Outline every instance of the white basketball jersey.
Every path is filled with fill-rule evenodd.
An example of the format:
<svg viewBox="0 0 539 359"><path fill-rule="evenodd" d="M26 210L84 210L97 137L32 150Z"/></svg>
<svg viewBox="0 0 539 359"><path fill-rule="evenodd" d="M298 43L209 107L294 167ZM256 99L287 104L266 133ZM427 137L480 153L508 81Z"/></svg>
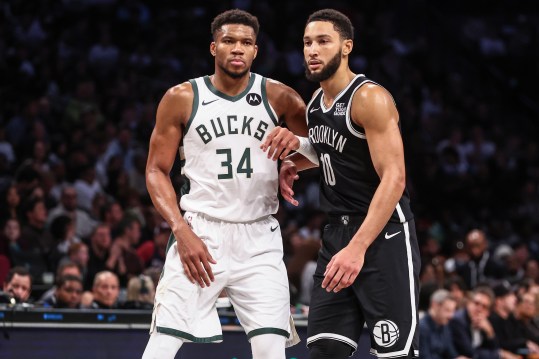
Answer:
<svg viewBox="0 0 539 359"><path fill-rule="evenodd" d="M185 211L200 212L225 221L236 222L252 221L276 212L278 208L278 175L277 162L267 158L267 154L259 148L265 136L277 125L277 117L267 98L266 91L266 78L251 72L249 82L245 90L237 96L229 96L216 89L211 83L210 78L206 76L190 80L194 93L192 113L184 132L183 149L185 160L183 171L188 180L187 187L182 192L180 207Z"/></svg>

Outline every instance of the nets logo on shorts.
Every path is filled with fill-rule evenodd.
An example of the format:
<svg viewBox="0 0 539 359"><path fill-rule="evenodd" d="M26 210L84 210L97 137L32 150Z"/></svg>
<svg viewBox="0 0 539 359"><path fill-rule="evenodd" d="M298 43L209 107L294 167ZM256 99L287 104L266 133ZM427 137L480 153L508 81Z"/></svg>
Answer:
<svg viewBox="0 0 539 359"><path fill-rule="evenodd" d="M399 337L399 329L397 325L393 322L389 320L381 320L376 323L373 330L373 335L376 342L379 346L384 347L389 347L395 344Z"/></svg>

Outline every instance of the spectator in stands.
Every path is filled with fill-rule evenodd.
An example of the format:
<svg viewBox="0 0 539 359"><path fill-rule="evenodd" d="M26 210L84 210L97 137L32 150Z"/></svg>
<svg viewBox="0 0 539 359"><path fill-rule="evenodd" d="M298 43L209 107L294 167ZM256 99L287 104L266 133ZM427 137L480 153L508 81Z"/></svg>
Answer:
<svg viewBox="0 0 539 359"><path fill-rule="evenodd" d="M20 153L23 152L25 139L28 139L28 135L31 131L31 128L34 122L40 121L39 115L38 100L37 98L27 98L22 105L22 111L19 112L7 122L5 129L6 133L6 137L15 149L16 153Z"/></svg>
<svg viewBox="0 0 539 359"><path fill-rule="evenodd" d="M113 309L118 307L119 289L120 289L118 276L114 273L109 271L104 271L96 274L92 291L93 299L90 308L95 309Z"/></svg>
<svg viewBox="0 0 539 359"><path fill-rule="evenodd" d="M311 294L311 290L314 283L313 275L316 268L316 262L321 245L321 241L319 237L310 237L306 238L302 237L300 233L294 232L290 237L293 248L293 253L287 262L287 270L291 292L297 290L297 297L295 301L306 305L310 305Z"/></svg>
<svg viewBox="0 0 539 359"><path fill-rule="evenodd" d="M85 289L91 288L93 284L95 275L99 272L103 271L107 269L107 262L109 258L111 243L112 242L110 228L107 224L98 224L90 238L89 258L88 265L88 271L85 284Z"/></svg>
<svg viewBox="0 0 539 359"><path fill-rule="evenodd" d="M59 278L67 276L74 276L82 278L81 270L77 264L73 262L64 262L59 265L56 271L55 278L55 283ZM41 299L40 297L39 302L45 302L49 300L53 296L57 289L56 285L55 285L42 294Z"/></svg>
<svg viewBox="0 0 539 359"><path fill-rule="evenodd" d="M145 179L145 171L146 167L147 153L139 151L134 154L133 159L133 169L129 170L128 175L129 183L131 188L135 189L140 196L147 196L148 194Z"/></svg>
<svg viewBox="0 0 539 359"><path fill-rule="evenodd" d="M99 223L103 221L103 217L104 209L107 205L108 201L106 193L99 193L94 196L94 197L92 201L92 208L90 212L89 213L90 218L94 223L94 227Z"/></svg>
<svg viewBox="0 0 539 359"><path fill-rule="evenodd" d="M88 273L89 251L88 247L85 243L79 242L80 243L75 243L70 246L68 250L67 255L60 261L60 265L68 262L75 263L79 268L81 272L81 276L84 283Z"/></svg>
<svg viewBox="0 0 539 359"><path fill-rule="evenodd" d="M143 275L139 275L141 276L131 278L128 283L127 290L127 295L126 302L122 306L123 309L151 309L153 308L155 293L155 288L154 284L152 280L149 276Z"/></svg>
<svg viewBox="0 0 539 359"><path fill-rule="evenodd" d="M118 47L113 44L111 34L105 28L101 31L100 40L91 47L88 56L88 61L94 70L102 76L108 76L115 66L117 61L119 60L120 54Z"/></svg>
<svg viewBox="0 0 539 359"><path fill-rule="evenodd" d="M49 255L49 260L52 265L52 268L56 268L61 259L66 256L69 248L73 244L80 243L80 239L75 234L75 229L73 221L68 215L59 215L52 221L50 228L50 233L53 240L53 246Z"/></svg>
<svg viewBox="0 0 539 359"><path fill-rule="evenodd" d="M124 211L122 207L119 203L114 201L106 204L106 205L102 210L101 218L103 223L107 224L111 230L111 234L116 235L118 231L121 222L124 217Z"/></svg>
<svg viewBox="0 0 539 359"><path fill-rule="evenodd" d="M490 158L493 157L496 151L496 146L491 140L486 138L484 130L481 126L478 125L473 127L470 138L464 145L464 152L466 155L471 166L472 171L477 171L481 164L485 162Z"/></svg>
<svg viewBox="0 0 539 359"><path fill-rule="evenodd" d="M517 303L515 311L515 317L519 323L518 334L525 338L526 338L526 346L530 353L539 354L539 327L537 323L537 314L536 305L537 295L530 291L528 291L517 295Z"/></svg>
<svg viewBox="0 0 539 359"><path fill-rule="evenodd" d="M32 279L31 275L29 271L23 267L13 267L9 272L3 284L3 292L14 298L17 303L24 303L29 301L31 292L32 283Z"/></svg>
<svg viewBox="0 0 539 359"><path fill-rule="evenodd" d="M13 181L13 172L10 166L7 161L5 154L1 152L1 147L2 145L0 137L0 205L4 204L4 197L5 199L4 193L6 189ZM1 215L8 211L1 210L0 213L0 218L4 218L8 216ZM1 133L1 124L0 126L0 135Z"/></svg>
<svg viewBox="0 0 539 359"><path fill-rule="evenodd" d="M47 215L47 211L43 199L29 198L24 203L22 207L24 218L24 222L21 231L21 236L18 242L20 250L11 252L14 265L20 265L28 268L36 283L43 283L42 275L50 270L49 256L52 248L52 241L45 228L45 223Z"/></svg>
<svg viewBox="0 0 539 359"><path fill-rule="evenodd" d="M77 208L77 193L74 187L70 185L63 188L60 199L60 203L50 211L47 220L48 226L52 223L54 219L60 215L67 215L73 219L75 227L75 233L79 239L87 239L91 234L96 223L89 215L87 212Z"/></svg>
<svg viewBox="0 0 539 359"><path fill-rule="evenodd" d="M45 307L77 309L80 307L83 290L82 280L80 276L66 275L58 278L56 282L56 288L54 293L55 294L39 304Z"/></svg>
<svg viewBox="0 0 539 359"><path fill-rule="evenodd" d="M19 206L21 201L21 198L18 192L16 185L12 184L7 189L4 193L3 191L0 203L0 218L9 219L7 218L15 219L19 218L18 215Z"/></svg>
<svg viewBox="0 0 539 359"><path fill-rule="evenodd" d="M48 146L43 140L37 139L33 144L33 149L31 155L31 161L34 168L41 174L49 172L50 170L49 166L47 162ZM39 122L38 122L33 125L38 127L43 129L43 125Z"/></svg>
<svg viewBox="0 0 539 359"><path fill-rule="evenodd" d="M155 267L148 267L143 273L143 274L151 278L152 281L154 285L154 291L155 291L159 282L161 276L162 270Z"/></svg>
<svg viewBox="0 0 539 359"><path fill-rule="evenodd" d="M126 217L120 225L119 234L114 240L110 250L110 255L106 263L107 267L119 275L121 286L125 287L128 281L132 276L136 276L142 273L144 267L141 259L136 252L135 247L139 242L141 234L141 227L140 223L136 218L130 217Z"/></svg>
<svg viewBox="0 0 539 359"><path fill-rule="evenodd" d="M463 135L462 130L458 127L452 127L449 133L449 137L443 139L437 144L436 151L441 158L443 158L443 154L447 149L451 149L455 154L455 160L450 168L442 166L442 171L447 174L452 175L460 176L461 175L466 175L469 169L467 159L465 146L463 142Z"/></svg>
<svg viewBox="0 0 539 359"><path fill-rule="evenodd" d="M458 355L452 341L451 333L449 327L449 321L453 318L457 303L455 299L451 296L450 292L444 289L438 289L430 296L430 303L428 311L419 322L420 336L420 354L422 358L435 359L455 358L464 359L468 357Z"/></svg>
<svg viewBox="0 0 539 359"><path fill-rule="evenodd" d="M20 245L19 241L21 233L21 229L19 221L15 218L9 218L3 225L2 229L2 233L0 233L0 255L5 255L6 257L11 259L11 250L17 251L17 247Z"/></svg>
<svg viewBox="0 0 539 359"><path fill-rule="evenodd" d="M4 160L7 168L11 167L15 161L16 160L14 148L10 142L6 140L5 131L5 126L2 124L0 124L0 155Z"/></svg>
<svg viewBox="0 0 539 359"><path fill-rule="evenodd" d="M526 262L525 269L525 278L527 278L531 279L537 283L539 282L539 261L535 259L530 259Z"/></svg>
<svg viewBox="0 0 539 359"><path fill-rule="evenodd" d="M162 269L165 261L167 244L171 233L171 229L166 222L163 222L154 235L152 240L146 241L139 246L136 251L138 256L140 257L144 264L145 268L152 267Z"/></svg>
<svg viewBox="0 0 539 359"><path fill-rule="evenodd" d="M452 276L445 281L444 288L448 290L457 303L457 310L465 307L467 299L467 292L468 290L463 280L458 276Z"/></svg>
<svg viewBox="0 0 539 359"><path fill-rule="evenodd" d="M508 281L502 281L493 285L493 290L495 297L493 311L489 318L495 332L503 357L510 357L510 354L516 355L521 353L521 350L526 349L526 339L519 327L521 327L518 322L513 313L516 307L517 298Z"/></svg>
<svg viewBox="0 0 539 359"><path fill-rule="evenodd" d="M162 226L168 227L167 222L163 220L162 216L159 213L154 206L144 206L142 216L143 214L143 219L144 225L141 231L141 243L153 239L155 234L163 231ZM167 229L170 230L170 228Z"/></svg>
<svg viewBox="0 0 539 359"><path fill-rule="evenodd" d="M104 192L101 186L97 180L94 166L90 164L86 164L81 170L80 177L75 181L74 186L77 193L77 206L88 213L91 211L93 198L99 193Z"/></svg>
<svg viewBox="0 0 539 359"><path fill-rule="evenodd" d="M485 284L488 280L497 279L501 279L505 273L504 268L493 258L488 250L488 242L484 231L477 229L473 229L466 234L465 246L469 257L469 261L462 263L456 267L456 272L465 282L468 288L474 288L480 284Z"/></svg>
<svg viewBox="0 0 539 359"><path fill-rule="evenodd" d="M494 295L491 289L485 286L479 286L473 290L467 303L466 308L457 311L449 323L454 346L457 351L458 355L476 359L487 359L498 358L499 354L499 350L494 330L488 318L493 304Z"/></svg>

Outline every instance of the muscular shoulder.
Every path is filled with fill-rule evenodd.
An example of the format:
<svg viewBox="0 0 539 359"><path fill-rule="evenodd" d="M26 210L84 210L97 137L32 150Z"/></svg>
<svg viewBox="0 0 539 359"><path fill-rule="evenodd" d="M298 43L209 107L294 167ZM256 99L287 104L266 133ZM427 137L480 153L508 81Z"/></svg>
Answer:
<svg viewBox="0 0 539 359"><path fill-rule="evenodd" d="M182 122L187 120L191 113L194 96L193 88L190 82L185 82L180 84L179 84L172 87L167 90L160 103L159 108L167 117L178 117Z"/></svg>
<svg viewBox="0 0 539 359"><path fill-rule="evenodd" d="M398 115L393 98L387 90L377 84L367 83L360 87L354 95L352 102L352 113L354 122L363 127L368 126L373 121L379 124L381 120L396 120L398 123Z"/></svg>
<svg viewBox="0 0 539 359"><path fill-rule="evenodd" d="M299 94L294 90L290 87L278 81L271 79L267 79L266 86L268 100L279 116L283 115L288 109L298 109L301 111L305 109L305 104Z"/></svg>
<svg viewBox="0 0 539 359"><path fill-rule="evenodd" d="M168 89L164 97L173 105L178 105L184 107L189 107L192 105L194 97L194 92L191 84L189 81L176 85Z"/></svg>
<svg viewBox="0 0 539 359"><path fill-rule="evenodd" d="M180 84L178 84L168 89L167 92L170 96L175 96L179 98L186 97L193 97L193 89L191 83L192 82L187 81Z"/></svg>
<svg viewBox="0 0 539 359"><path fill-rule="evenodd" d="M300 95L290 87L280 82L268 78L266 84L266 89L268 100L275 111L280 121L285 121L289 129L296 134L301 136L305 136L307 132L307 128L305 118L305 110L306 106Z"/></svg>
<svg viewBox="0 0 539 359"><path fill-rule="evenodd" d="M384 88L376 84L372 83L366 83L358 89L354 96L354 106L357 106L359 110L372 110L377 108L381 106L394 106L394 102L392 97L390 93Z"/></svg>

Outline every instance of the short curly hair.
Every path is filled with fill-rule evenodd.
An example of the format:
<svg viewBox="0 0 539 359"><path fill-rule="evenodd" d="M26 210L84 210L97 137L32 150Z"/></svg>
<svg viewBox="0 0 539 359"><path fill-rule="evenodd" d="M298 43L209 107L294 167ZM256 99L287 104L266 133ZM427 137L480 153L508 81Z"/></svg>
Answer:
<svg viewBox="0 0 539 359"><path fill-rule="evenodd" d="M259 31L259 23L257 17L243 10L237 9L231 9L233 10L228 10L216 16L211 24L211 32L214 39L215 39L216 33L220 30L223 25L230 24L239 24L248 26L252 28L256 37Z"/></svg>
<svg viewBox="0 0 539 359"><path fill-rule="evenodd" d="M307 26L310 22L319 21L329 22L333 24L335 29L343 40L354 40L354 28L350 20L347 16L340 12L336 10L332 9L322 9L324 10L319 10L310 15L306 23Z"/></svg>

